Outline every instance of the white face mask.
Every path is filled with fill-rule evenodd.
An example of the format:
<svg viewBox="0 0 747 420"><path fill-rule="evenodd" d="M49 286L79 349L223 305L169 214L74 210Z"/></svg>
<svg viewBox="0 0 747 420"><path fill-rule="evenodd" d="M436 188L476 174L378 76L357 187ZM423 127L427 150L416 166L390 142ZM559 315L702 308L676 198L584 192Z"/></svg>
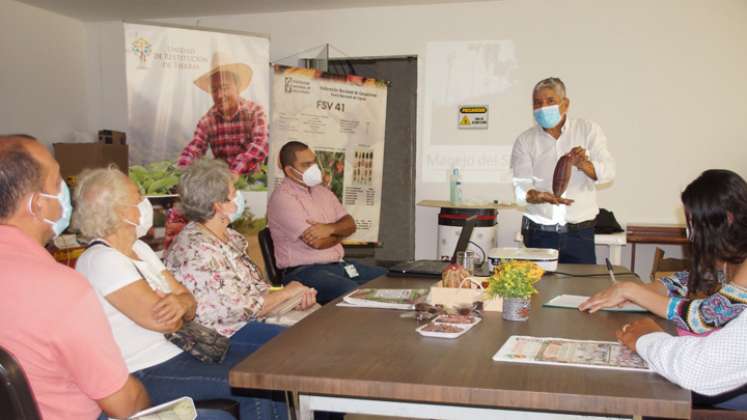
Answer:
<svg viewBox="0 0 747 420"><path fill-rule="evenodd" d="M62 179L60 182L60 192L56 195L39 192L39 196L57 200L62 210L62 212L59 219L55 221L50 220L46 218L42 218L43 221L51 226L54 234L55 238L62 234L67 228L70 222L72 212L72 208L69 190L67 185ZM32 198L30 197L27 206L29 213L33 215L32 204Z"/></svg>
<svg viewBox="0 0 747 420"><path fill-rule="evenodd" d="M235 211L234 211L228 216L231 224L232 223L239 219L243 214L245 210L246 206L245 199L243 195L240 191L236 191L236 194L232 202L236 207Z"/></svg>
<svg viewBox="0 0 747 420"><path fill-rule="evenodd" d="M147 198L143 198L143 199L138 205L132 207L137 207L140 214L139 220L137 224L125 219L125 222L136 227L136 233L138 238L144 237L153 225L153 209L151 204Z"/></svg>
<svg viewBox="0 0 747 420"><path fill-rule="evenodd" d="M296 169L292 167L291 168L303 177L302 178L304 184L309 187L313 187L318 185L322 183L322 174L320 169L317 164L313 164L302 173Z"/></svg>

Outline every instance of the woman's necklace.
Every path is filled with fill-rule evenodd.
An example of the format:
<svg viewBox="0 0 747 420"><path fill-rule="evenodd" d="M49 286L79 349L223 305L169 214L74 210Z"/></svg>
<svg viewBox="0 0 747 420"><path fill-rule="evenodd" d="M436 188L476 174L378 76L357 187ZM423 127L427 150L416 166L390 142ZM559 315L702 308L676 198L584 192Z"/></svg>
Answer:
<svg viewBox="0 0 747 420"><path fill-rule="evenodd" d="M219 240L220 242L228 244L227 235L225 235L225 238L223 238L211 229L206 225L202 223L198 223L198 226L210 233L213 236Z"/></svg>

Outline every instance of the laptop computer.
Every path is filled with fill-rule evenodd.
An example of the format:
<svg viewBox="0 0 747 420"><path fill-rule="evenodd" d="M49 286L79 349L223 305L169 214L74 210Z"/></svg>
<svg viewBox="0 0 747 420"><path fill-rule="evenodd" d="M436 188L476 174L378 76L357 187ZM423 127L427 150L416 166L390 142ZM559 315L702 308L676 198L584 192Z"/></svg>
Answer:
<svg viewBox="0 0 747 420"><path fill-rule="evenodd" d="M456 261L457 253L466 250L469 244L472 233L478 216L473 216L466 219L461 231L454 253L449 261L437 260L418 260L402 262L391 267L388 274L393 277L436 277L440 278L443 271L448 265ZM479 266L475 265L474 276L488 276L487 263L485 262Z"/></svg>

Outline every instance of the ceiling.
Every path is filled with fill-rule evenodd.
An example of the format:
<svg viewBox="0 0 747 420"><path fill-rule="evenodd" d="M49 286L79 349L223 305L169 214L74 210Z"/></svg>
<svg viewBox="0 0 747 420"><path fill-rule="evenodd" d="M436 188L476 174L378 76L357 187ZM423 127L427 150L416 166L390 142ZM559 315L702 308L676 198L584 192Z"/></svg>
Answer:
<svg viewBox="0 0 747 420"><path fill-rule="evenodd" d="M485 1L483 0L17 0L24 3L84 21L129 20L180 17L191 17L278 12L306 10L412 5L464 2L471 1Z"/></svg>

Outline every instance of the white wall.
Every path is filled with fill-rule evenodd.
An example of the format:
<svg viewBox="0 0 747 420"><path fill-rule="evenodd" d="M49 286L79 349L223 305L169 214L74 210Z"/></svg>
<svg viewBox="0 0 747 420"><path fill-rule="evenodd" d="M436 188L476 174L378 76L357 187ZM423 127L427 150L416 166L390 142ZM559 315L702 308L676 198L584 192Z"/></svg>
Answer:
<svg viewBox="0 0 747 420"><path fill-rule="evenodd" d="M613 210L620 222L643 222L672 223L682 221L678 192L703 169L714 167L730 168L747 177L747 107L744 103L747 92L743 69L747 68L747 3L742 0L628 0L624 2L581 0L507 0L503 1L439 5L371 8L174 19L175 23L271 34L271 59L278 59L326 42L351 56L379 56L411 54L419 55L418 176L416 184L417 199L446 199L449 190L445 182L424 182L421 178L424 140L423 114L426 44L433 41L506 40L514 41L519 68L515 78L516 88L526 92L526 100L513 100L512 107L527 109L523 125L513 121L496 130L496 142L510 143L517 133L515 128L531 125L530 92L535 81L554 74L566 80L572 102L571 114L598 121L608 136L610 150L617 160L617 180L599 193L600 206ZM120 23L87 24L89 39L89 71L101 73L89 79L89 90L96 93L88 116L92 125L126 129L124 74ZM416 215L416 256L434 257L436 210L418 207ZM499 243L511 245L521 215L516 209L505 209L500 216ZM638 271L644 273L650 269L651 247L639 247ZM489 189L506 189L496 184L469 185L466 192ZM679 255L676 249L668 248L668 254Z"/></svg>
<svg viewBox="0 0 747 420"><path fill-rule="evenodd" d="M48 143L72 140L75 132L87 129L86 74L88 68L85 29L82 22L13 1L0 0L0 92L0 133L29 133Z"/></svg>

